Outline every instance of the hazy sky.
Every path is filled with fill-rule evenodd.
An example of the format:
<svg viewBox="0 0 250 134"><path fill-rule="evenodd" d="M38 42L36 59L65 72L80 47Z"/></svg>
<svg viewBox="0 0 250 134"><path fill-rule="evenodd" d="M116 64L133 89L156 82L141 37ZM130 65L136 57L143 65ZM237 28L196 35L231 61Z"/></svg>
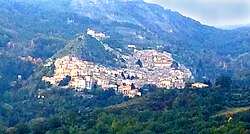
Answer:
<svg viewBox="0 0 250 134"><path fill-rule="evenodd" d="M210 25L215 26L239 25L244 24L250 24L250 0L143 0L146 2L156 3L166 8L170 9L174 11L177 11L183 15L190 17L201 22L201 23Z"/></svg>

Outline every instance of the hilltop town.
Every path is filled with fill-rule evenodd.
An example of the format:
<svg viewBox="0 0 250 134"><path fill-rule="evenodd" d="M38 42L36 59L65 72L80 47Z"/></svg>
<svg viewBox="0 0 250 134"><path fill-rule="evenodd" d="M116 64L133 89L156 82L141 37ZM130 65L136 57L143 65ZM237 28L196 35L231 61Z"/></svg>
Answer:
<svg viewBox="0 0 250 134"><path fill-rule="evenodd" d="M119 93L132 98L136 96L141 96L139 89L143 86L148 84L155 85L160 88L167 88L165 89L176 88L181 89L185 87L186 81L190 79L192 75L189 69L182 65L173 66L173 61L172 57L170 53L155 51L157 50L140 50L142 51L137 51L130 55L125 56L124 59L126 63L126 68L111 68L105 67L101 65L95 65L93 62L85 61L73 56L66 56L55 60L54 63L51 62L45 65L46 66L55 65L55 68L53 77L48 77L44 76L42 80L50 83L56 86L67 76L71 77L68 87L73 88L77 91L82 91L85 89L90 90L94 86L98 86L104 90L113 89Z"/></svg>

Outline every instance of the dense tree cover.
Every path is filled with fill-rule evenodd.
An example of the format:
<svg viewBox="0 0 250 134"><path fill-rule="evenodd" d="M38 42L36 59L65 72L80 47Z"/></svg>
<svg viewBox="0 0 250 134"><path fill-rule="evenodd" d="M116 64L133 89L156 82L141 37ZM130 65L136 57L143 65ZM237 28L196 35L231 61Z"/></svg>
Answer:
<svg viewBox="0 0 250 134"><path fill-rule="evenodd" d="M232 79L230 77L226 76L222 76L224 75L220 76L220 77L216 79L216 81L215 85L217 86L221 86L221 88L230 88L232 83Z"/></svg>
<svg viewBox="0 0 250 134"><path fill-rule="evenodd" d="M30 62L27 62L23 61L19 58L15 58L3 55L0 55L1 62L0 65L0 74L4 75L2 76L8 79L13 80L17 79L17 75L22 75L23 78L26 79L33 73L33 69L34 65Z"/></svg>
<svg viewBox="0 0 250 134"><path fill-rule="evenodd" d="M41 4L40 2L22 1L18 1L8 0L6 1L1 1L0 12L1 10L1 17L6 19L1 19L0 22L4 28L9 29L10 32L12 30L19 35L15 34L14 39L17 40L21 40L26 41L27 39L31 39L35 37L40 34L51 35L53 36L66 38L68 39L74 37L77 32L81 32L82 29L75 27L75 24L69 25L66 18L76 19L76 23L84 29L87 28L83 24L83 22L87 22L88 18L83 17L80 19L76 14L72 13L67 9L60 7L59 5L64 3L49 5L53 3L47 3ZM17 27L14 30L13 27ZM36 12L36 14L32 13Z"/></svg>
<svg viewBox="0 0 250 134"><path fill-rule="evenodd" d="M50 90L41 90L37 93L31 93L30 90L25 89L21 89L17 91L7 91L3 94L0 95L0 133L5 132L9 130L14 131L17 133L25 132L40 133L44 133L47 131L53 133L60 130L56 128L63 127L59 129L69 131L72 122L72 126L73 125L84 119L88 119L88 114L94 109L108 106L117 104L127 100L120 95L116 95L114 90L109 90L105 91L98 89L94 89L85 93L80 92L76 92L72 89L67 89L61 90L53 88ZM38 98L39 94L44 96L46 98ZM91 98L92 94L94 96ZM75 121L78 120L78 122Z"/></svg>
<svg viewBox="0 0 250 134"><path fill-rule="evenodd" d="M68 85L71 79L71 76L66 76L63 80L59 82L58 86L64 86Z"/></svg>
<svg viewBox="0 0 250 134"><path fill-rule="evenodd" d="M0 81L0 92L5 92L5 90L10 89L10 81L8 79L4 78L1 76Z"/></svg>
<svg viewBox="0 0 250 134"><path fill-rule="evenodd" d="M249 111L237 114L236 117L233 116L233 120L228 123L228 117L220 116L214 116L220 111L227 108L228 106L226 102L227 98L223 92L212 89L203 89L201 90L186 90L182 91L178 90L170 90L166 91L162 90L156 93L148 95L143 98L139 98L119 105L104 109L95 111L97 115L95 118L95 124L84 129L88 133L230 133L234 134L241 133L249 133ZM244 119L241 119L242 117L243 115ZM237 117L240 116L241 118Z"/></svg>
<svg viewBox="0 0 250 134"><path fill-rule="evenodd" d="M81 45L83 45L81 49L81 57L82 59L92 61L96 63L110 66L115 67L117 66L114 55L113 56L111 52L105 50L105 48L100 41L99 41L92 37L88 35L85 36L85 42Z"/></svg>
<svg viewBox="0 0 250 134"><path fill-rule="evenodd" d="M33 64L29 62L23 61L21 59L17 58L15 58L3 55L0 55L1 62L0 65L0 90L2 94L5 90L9 90L11 87L12 86L18 86L18 83L15 82L18 80L18 75L21 75L22 79L25 80L29 78L33 73L34 64L33 66ZM14 87L17 88L19 87Z"/></svg>
<svg viewBox="0 0 250 134"><path fill-rule="evenodd" d="M47 38L39 38L33 41L34 44L34 48L32 53L31 56L37 58L47 59L51 57L55 54L60 50L65 47L64 41L59 39Z"/></svg>
<svg viewBox="0 0 250 134"><path fill-rule="evenodd" d="M232 97L236 94L245 94L249 89L236 90L217 87L216 88L198 89L188 89L179 90L175 89L171 90L159 89L142 97L136 98L129 100L119 95L116 95L115 90L110 90L104 91L97 88L84 92L75 92L71 89L60 90L53 88L50 90L42 90L38 93L46 97L38 99L36 94L30 95L30 91L24 89L17 91L17 93L8 91L1 97L0 110L0 132L3 133L9 132L18 133L92 133L179 133L248 133L250 128L249 120L250 114L249 110L227 115L220 115L219 113L230 108L250 106L246 100L245 96L239 96L237 100L240 104L235 103ZM87 98L92 94L94 98ZM234 119L228 121L230 116Z"/></svg>
<svg viewBox="0 0 250 134"><path fill-rule="evenodd" d="M8 42L11 40L11 37L4 32L2 31L1 30L0 28L0 47L6 47Z"/></svg>

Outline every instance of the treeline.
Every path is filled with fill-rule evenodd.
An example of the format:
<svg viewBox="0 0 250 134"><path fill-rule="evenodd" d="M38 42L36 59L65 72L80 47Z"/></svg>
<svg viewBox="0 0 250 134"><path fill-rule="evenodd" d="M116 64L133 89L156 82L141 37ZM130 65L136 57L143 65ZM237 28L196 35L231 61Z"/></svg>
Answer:
<svg viewBox="0 0 250 134"><path fill-rule="evenodd" d="M226 116L215 116L217 113L230 107L228 103L231 100L225 95L227 91L225 90L212 89L192 90L187 90L182 91L176 90L172 90L166 91L162 90L158 92L136 100L132 100L128 103L119 105L103 110L96 111L97 114L95 124L83 130L89 133L232 133L236 134L245 133L249 133L250 125L249 110L245 112L234 115ZM230 117L234 118L229 121Z"/></svg>
<svg viewBox="0 0 250 134"><path fill-rule="evenodd" d="M82 120L91 119L87 114L92 114L92 110L98 108L102 108L107 106L114 105L121 103L128 100L128 99L120 95L116 95L114 90L110 90L104 91L100 89L94 89L90 91L82 92L74 92L73 89L67 89L61 90L53 88L50 90L40 90L37 92L32 92L31 90L25 89L13 90L7 91L3 94L0 95L0 134L11 133L20 133L24 132L29 133L41 133L59 131L59 126L61 129L70 130L71 124L75 124ZM49 123L56 123L55 127Z"/></svg>
<svg viewBox="0 0 250 134"><path fill-rule="evenodd" d="M104 91L99 89L95 89L84 93L76 93L71 90L61 90L53 89L49 91L44 90L39 94L46 97L38 99L36 93L32 97L28 96L29 91L25 90L19 91L13 99L14 93L8 92L1 98L0 113L0 133L36 133L40 134L47 133L63 133L67 134L74 133L157 133L233 133L231 134L249 133L250 125L250 114L249 110L227 115L219 115L220 111L225 111L231 108L243 107L242 105L234 103L232 98L234 94L244 94L248 92L250 88L237 90L230 88L222 88L217 86L205 89L187 89L179 90L175 89L169 90L160 89L141 97L130 100L119 95L115 94L114 90L110 90ZM245 102L245 96L238 96L237 101ZM95 96L92 98L86 98L87 94ZM250 106L246 104L245 106Z"/></svg>

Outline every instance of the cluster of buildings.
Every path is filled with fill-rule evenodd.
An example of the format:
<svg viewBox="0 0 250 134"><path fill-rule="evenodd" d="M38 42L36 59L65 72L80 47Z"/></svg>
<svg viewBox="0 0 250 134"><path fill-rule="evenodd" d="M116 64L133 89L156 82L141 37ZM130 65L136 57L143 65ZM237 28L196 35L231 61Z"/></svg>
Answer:
<svg viewBox="0 0 250 134"><path fill-rule="evenodd" d="M87 34L90 35L98 40L105 39L103 38L108 38L108 36L107 36L103 33L99 33L91 29L87 29Z"/></svg>
<svg viewBox="0 0 250 134"><path fill-rule="evenodd" d="M196 83L194 83L190 86L193 88L201 89L204 88L208 88L209 86L209 85L204 83L198 82Z"/></svg>
<svg viewBox="0 0 250 134"><path fill-rule="evenodd" d="M71 78L71 79L68 86L73 87L78 90L85 89L91 89L92 87L93 82L91 78L91 70L93 70L95 66L91 63L90 62L80 61L78 58L69 56L65 56L65 57L57 59L54 63L55 66L54 75L53 77L47 77L45 76L41 79L48 82L49 82L53 85L55 85L59 84L62 80L66 78L66 76L70 76ZM47 63L43 66L48 67Z"/></svg>
<svg viewBox="0 0 250 134"><path fill-rule="evenodd" d="M142 86L145 84L151 84L155 85L160 88L168 88L166 89L174 88L183 89L185 86L186 82L192 78L192 74L190 70L188 69L183 65L177 63L178 65L177 67L172 65L174 61L171 54L166 52L161 52L154 50L143 50L141 51L137 51L131 56L127 57L126 62L127 60L127 67L130 69L125 72L129 72L132 76L134 72L138 78L134 80L136 84ZM132 75L131 73L132 70Z"/></svg>
<svg viewBox="0 0 250 134"><path fill-rule="evenodd" d="M139 89L143 86L148 84L152 84L157 86L157 87L170 89L171 88L176 88L181 89L185 87L186 81L192 77L190 70L181 65L177 67L172 67L173 60L171 54L164 52L159 52L155 50L144 50L140 51L136 51L133 55L125 56L126 68L116 68L112 69L100 65L96 65L91 62L81 60L76 57L68 56L63 57L58 59L54 62L55 68L53 77L48 77L44 76L42 79L47 82L49 82L53 85L57 85L67 76L72 76L68 86L75 89L77 91L81 91L85 89L90 89L94 86L98 86L105 90L111 89L115 89L119 93L130 97L141 96Z"/></svg>
<svg viewBox="0 0 250 134"><path fill-rule="evenodd" d="M43 63L43 60L40 58L34 58L30 56L26 56L28 57L21 57L19 58L23 61L30 62L34 64L38 64Z"/></svg>

